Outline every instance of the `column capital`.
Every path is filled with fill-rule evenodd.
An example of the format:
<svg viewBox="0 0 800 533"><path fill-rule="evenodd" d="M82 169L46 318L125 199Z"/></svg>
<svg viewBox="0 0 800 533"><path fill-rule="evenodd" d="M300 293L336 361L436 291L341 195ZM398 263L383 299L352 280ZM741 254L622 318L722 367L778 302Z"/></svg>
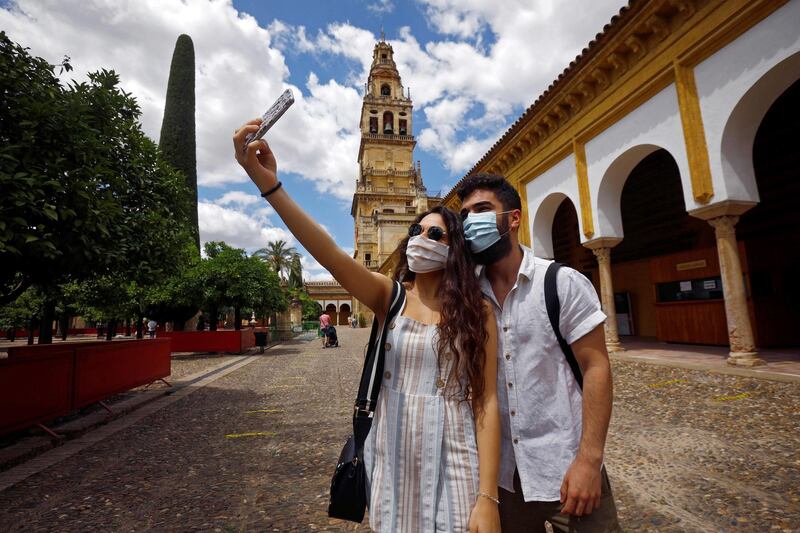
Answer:
<svg viewBox="0 0 800 533"><path fill-rule="evenodd" d="M713 218L707 220L710 225L714 227L717 238L735 238L735 226L739 220L739 216L726 215Z"/></svg>
<svg viewBox="0 0 800 533"><path fill-rule="evenodd" d="M602 247L600 248L595 248L591 249L592 252L596 257L599 264L610 264L610 257L611 247Z"/></svg>
<svg viewBox="0 0 800 533"><path fill-rule="evenodd" d="M616 237L599 237L582 243L583 246L589 249L593 250L599 248L613 248L622 241L622 238Z"/></svg>

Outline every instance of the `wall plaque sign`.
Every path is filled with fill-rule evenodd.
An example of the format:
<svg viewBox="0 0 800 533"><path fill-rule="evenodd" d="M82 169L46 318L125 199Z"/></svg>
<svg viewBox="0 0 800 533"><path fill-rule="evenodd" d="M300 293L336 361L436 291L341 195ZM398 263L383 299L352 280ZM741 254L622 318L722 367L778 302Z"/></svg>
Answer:
<svg viewBox="0 0 800 533"><path fill-rule="evenodd" d="M676 269L679 271L683 271L704 268L707 266L707 262L704 258L703 260L699 260L687 262L679 263L676 264Z"/></svg>

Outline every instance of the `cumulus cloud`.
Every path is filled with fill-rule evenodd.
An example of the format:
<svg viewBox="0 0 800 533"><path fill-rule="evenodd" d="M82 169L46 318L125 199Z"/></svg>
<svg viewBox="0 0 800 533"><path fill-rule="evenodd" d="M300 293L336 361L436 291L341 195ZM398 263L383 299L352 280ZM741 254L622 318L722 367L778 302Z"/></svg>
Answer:
<svg viewBox="0 0 800 533"><path fill-rule="evenodd" d="M12 38L54 63L69 54L76 70L62 77L84 79L85 72L111 67L120 74L122 87L136 96L142 108L142 121L145 132L156 141L159 137L171 57L176 38L182 33L190 34L195 46L198 183L202 186L216 186L249 180L233 160L231 138L235 129L246 120L260 115L285 88L291 87L287 82L289 71L283 54L273 42L273 35L279 28L264 28L250 15L237 11L229 0L127 0L97 0L89 3L78 0L17 0L0 10L0 25ZM353 88L309 78L306 94L294 86L296 104L267 136L283 169L311 182L319 190L345 200L352 195L357 169L358 94ZM341 117L349 111L351 128L342 127Z"/></svg>
<svg viewBox="0 0 800 533"><path fill-rule="evenodd" d="M263 200L258 195L238 190L230 190L214 202L221 205L227 205L232 204L245 206L246 205L251 205L259 202Z"/></svg>
<svg viewBox="0 0 800 533"><path fill-rule="evenodd" d="M284 240L291 246L295 246L295 240L291 233L281 228L268 225L262 217L240 210L201 200L198 204L198 216L202 243L210 241L224 241L232 246L245 249L249 252L266 246L268 242Z"/></svg>
<svg viewBox="0 0 800 533"><path fill-rule="evenodd" d="M419 0L433 30L444 37L421 45L408 27L400 28L398 38L389 41L395 52L394 56L405 85L411 88L416 110L425 113L428 125L417 131L421 148L438 156L452 173L463 172L472 166L496 140L520 112L534 101L619 9L619 0L588 2L577 0L511 0L500 2L493 0ZM372 56L363 52L365 45L371 48L373 35L350 24L335 23L330 25L311 39L304 36L306 50L340 55L359 62L363 71L357 77L363 81L368 74ZM491 38L484 44L483 34L490 34Z"/></svg>
<svg viewBox="0 0 800 533"><path fill-rule="evenodd" d="M380 14L391 13L394 9L394 5L392 0L378 0L368 4L367 7L368 10L376 14Z"/></svg>

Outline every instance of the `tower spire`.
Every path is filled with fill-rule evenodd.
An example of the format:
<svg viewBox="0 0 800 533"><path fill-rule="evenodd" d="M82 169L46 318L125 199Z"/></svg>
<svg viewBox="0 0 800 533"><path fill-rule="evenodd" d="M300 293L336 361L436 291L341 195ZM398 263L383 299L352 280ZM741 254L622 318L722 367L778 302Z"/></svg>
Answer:
<svg viewBox="0 0 800 533"><path fill-rule="evenodd" d="M385 42L385 36L384 29L383 25L381 25L380 36L380 40L381 42Z"/></svg>

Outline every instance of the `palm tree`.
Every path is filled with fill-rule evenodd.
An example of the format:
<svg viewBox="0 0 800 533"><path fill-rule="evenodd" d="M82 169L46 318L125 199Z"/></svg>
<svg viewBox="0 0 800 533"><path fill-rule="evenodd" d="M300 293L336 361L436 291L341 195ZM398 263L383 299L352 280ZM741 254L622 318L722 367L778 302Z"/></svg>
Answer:
<svg viewBox="0 0 800 533"><path fill-rule="evenodd" d="M292 259L297 253L293 247L288 247L286 241L280 240L269 242L266 247L255 251L252 255L269 264L274 271L279 274L281 281L285 279L284 273L289 273L291 269Z"/></svg>
<svg viewBox="0 0 800 533"><path fill-rule="evenodd" d="M288 278L288 286L291 288L300 288L303 286L302 273L301 259L299 254L295 253L292 258Z"/></svg>

